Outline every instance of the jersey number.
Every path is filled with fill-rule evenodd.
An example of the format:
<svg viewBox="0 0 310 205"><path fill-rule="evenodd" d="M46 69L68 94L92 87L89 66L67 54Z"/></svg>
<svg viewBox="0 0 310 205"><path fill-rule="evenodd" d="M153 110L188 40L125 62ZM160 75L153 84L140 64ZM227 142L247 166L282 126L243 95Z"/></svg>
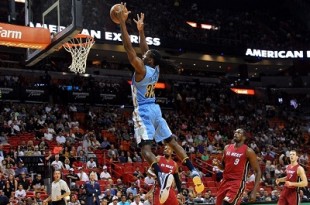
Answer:
<svg viewBox="0 0 310 205"><path fill-rule="evenodd" d="M240 160L237 158L236 160L235 158L234 165L238 165L238 164Z"/></svg>
<svg viewBox="0 0 310 205"><path fill-rule="evenodd" d="M155 96L155 84L148 84L146 90L145 97L148 98L154 98Z"/></svg>

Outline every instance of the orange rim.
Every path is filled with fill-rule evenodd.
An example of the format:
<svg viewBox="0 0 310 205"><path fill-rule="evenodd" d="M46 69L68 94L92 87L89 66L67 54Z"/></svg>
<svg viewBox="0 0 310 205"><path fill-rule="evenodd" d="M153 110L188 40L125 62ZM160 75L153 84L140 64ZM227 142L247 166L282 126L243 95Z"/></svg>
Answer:
<svg viewBox="0 0 310 205"><path fill-rule="evenodd" d="M68 48L75 47L79 47L77 46L82 47L80 46L84 47L88 46L86 45L93 44L94 42L94 38L92 36L83 34L79 34L77 35L72 39L88 39L88 41L81 43L72 43L68 42L62 45L65 47L70 47Z"/></svg>

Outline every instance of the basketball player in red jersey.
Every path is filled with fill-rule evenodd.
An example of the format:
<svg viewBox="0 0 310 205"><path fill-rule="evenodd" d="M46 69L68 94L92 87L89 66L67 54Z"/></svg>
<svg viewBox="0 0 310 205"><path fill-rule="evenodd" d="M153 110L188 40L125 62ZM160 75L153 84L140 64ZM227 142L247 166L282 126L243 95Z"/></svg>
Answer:
<svg viewBox="0 0 310 205"><path fill-rule="evenodd" d="M283 190L282 190L278 201L278 205L295 205L299 204L300 200L299 193L299 187L305 187L308 185L308 181L305 172L304 168L298 164L297 160L298 160L297 152L295 150L291 150L293 151L290 151L290 161L291 163L287 166L286 171L286 176L282 178L277 178L276 180L276 184L278 184L281 182L285 182Z"/></svg>
<svg viewBox="0 0 310 205"><path fill-rule="evenodd" d="M216 160L218 159L213 160L213 164L223 170L223 178L220 185L217 195L216 205L233 205L240 204L243 193L246 183L246 179L250 164L255 173L255 182L254 187L250 195L250 201L255 201L256 197L256 193L258 189L261 176L261 171L257 159L257 157L254 151L243 143L246 139L245 130L241 129L237 129L234 133L234 143L225 146L223 153L222 161Z"/></svg>
<svg viewBox="0 0 310 205"><path fill-rule="evenodd" d="M179 176L177 163L172 159L172 155L173 151L172 150L169 146L165 146L163 156L157 156L157 161L160 168L164 173L169 173L173 175L175 184L179 193L181 193L181 182ZM155 187L154 197L154 205L175 205L179 204L175 190L172 187L169 192L169 196L167 200L163 203L160 202L160 196L159 198L160 191L159 187Z"/></svg>

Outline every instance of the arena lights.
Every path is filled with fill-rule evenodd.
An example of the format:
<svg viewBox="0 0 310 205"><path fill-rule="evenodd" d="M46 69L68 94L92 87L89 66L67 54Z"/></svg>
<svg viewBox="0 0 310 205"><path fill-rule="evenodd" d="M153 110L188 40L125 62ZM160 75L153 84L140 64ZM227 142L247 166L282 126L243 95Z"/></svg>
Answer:
<svg viewBox="0 0 310 205"><path fill-rule="evenodd" d="M209 24L205 24L201 23L199 26L199 24L195 22L187 21L186 23L192 27L195 28L199 28L209 30L218 30L219 28L213 25Z"/></svg>
<svg viewBox="0 0 310 205"><path fill-rule="evenodd" d="M186 23L190 25L192 27L197 28L197 24L198 23L194 22L187 21Z"/></svg>
<svg viewBox="0 0 310 205"><path fill-rule="evenodd" d="M166 88L165 83L162 83L158 82L157 84L156 82L155 88L158 89L165 89ZM127 81L131 86L132 81Z"/></svg>
<svg viewBox="0 0 310 205"><path fill-rule="evenodd" d="M294 58L310 58L310 50L306 51L300 50L289 50L285 51L285 50L278 51L268 50L254 49L248 48L246 51L245 55L248 56L266 58L279 58L283 59Z"/></svg>
<svg viewBox="0 0 310 205"><path fill-rule="evenodd" d="M254 89L248 89L234 88L230 88L231 90L237 94L248 95L255 95L255 93Z"/></svg>

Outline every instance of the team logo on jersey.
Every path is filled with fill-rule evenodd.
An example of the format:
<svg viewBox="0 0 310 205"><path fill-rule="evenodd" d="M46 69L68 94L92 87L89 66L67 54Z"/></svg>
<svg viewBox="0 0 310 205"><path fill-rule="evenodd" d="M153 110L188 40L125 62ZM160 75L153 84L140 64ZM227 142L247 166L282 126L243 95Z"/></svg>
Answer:
<svg viewBox="0 0 310 205"><path fill-rule="evenodd" d="M229 152L229 150L226 154L227 156L231 156L239 158L243 155L243 153Z"/></svg>
<svg viewBox="0 0 310 205"><path fill-rule="evenodd" d="M294 174L296 172L292 170L287 170L287 174Z"/></svg>

